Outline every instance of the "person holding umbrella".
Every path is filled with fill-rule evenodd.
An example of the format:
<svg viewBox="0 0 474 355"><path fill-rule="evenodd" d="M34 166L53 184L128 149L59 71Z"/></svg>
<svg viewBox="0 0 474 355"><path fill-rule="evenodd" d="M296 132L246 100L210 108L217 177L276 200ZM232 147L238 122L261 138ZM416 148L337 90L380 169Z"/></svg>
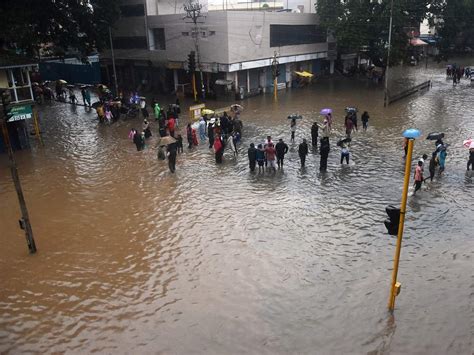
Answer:
<svg viewBox="0 0 474 355"><path fill-rule="evenodd" d="M294 143L295 141L296 124L296 120L294 117L291 121L290 125L291 137L291 142Z"/></svg>

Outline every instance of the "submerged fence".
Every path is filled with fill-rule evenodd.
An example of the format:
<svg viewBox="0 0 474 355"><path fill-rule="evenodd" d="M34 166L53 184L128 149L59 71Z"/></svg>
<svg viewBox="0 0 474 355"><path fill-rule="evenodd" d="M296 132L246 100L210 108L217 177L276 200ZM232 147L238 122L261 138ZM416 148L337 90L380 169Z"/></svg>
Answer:
<svg viewBox="0 0 474 355"><path fill-rule="evenodd" d="M399 93L392 95L389 92L387 99L387 104L389 105L394 102L398 101L406 97L414 94L420 91L425 89L429 89L432 85L431 80L430 80L405 90Z"/></svg>

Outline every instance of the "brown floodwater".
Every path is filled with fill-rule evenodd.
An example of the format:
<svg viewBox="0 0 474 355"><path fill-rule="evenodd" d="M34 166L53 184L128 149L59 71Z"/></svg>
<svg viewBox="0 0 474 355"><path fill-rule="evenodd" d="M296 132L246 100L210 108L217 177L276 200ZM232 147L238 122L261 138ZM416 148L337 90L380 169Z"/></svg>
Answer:
<svg viewBox="0 0 474 355"><path fill-rule="evenodd" d="M380 353L469 354L473 348L474 318L474 258L473 183L465 174L468 153L461 141L474 135L473 105L474 90L465 79L455 89L445 77L442 66L428 68L405 68L403 75L394 73L398 88L432 78L433 89L384 108L381 89L361 80L349 79L322 80L310 88L280 92L278 104L269 95L245 100L243 140L237 160L226 153L224 165L216 166L212 152L204 144L179 156L176 174L169 174L166 162L158 161L153 147L158 133L155 125L148 149L139 153L127 138L129 128L141 126L138 120L121 121L110 126L99 125L93 112L59 103L41 107L45 148L39 148L33 140L32 150L15 153L39 253L29 256L23 233L18 227L19 210L5 155L0 157L0 353L195 353L218 354L259 353L376 354ZM405 234L399 276L402 286L394 317L388 315L387 306L395 239L387 234L383 223L387 204L400 202L403 172L401 131L410 127L447 133L445 142L449 143L446 174L425 185L418 195L409 198ZM319 154L310 152L305 170L300 169L296 145L291 143L284 170L273 174L250 174L247 167L246 148L250 142L262 142L267 134L290 141L288 114L298 112L304 116L297 129L297 142L309 137L310 125L324 106L335 110L335 125L327 174L319 174ZM369 131L355 133L350 166L340 166L336 140L343 135L343 115L345 106L355 106L370 113ZM433 142L420 139L415 144L414 159L435 149Z"/></svg>

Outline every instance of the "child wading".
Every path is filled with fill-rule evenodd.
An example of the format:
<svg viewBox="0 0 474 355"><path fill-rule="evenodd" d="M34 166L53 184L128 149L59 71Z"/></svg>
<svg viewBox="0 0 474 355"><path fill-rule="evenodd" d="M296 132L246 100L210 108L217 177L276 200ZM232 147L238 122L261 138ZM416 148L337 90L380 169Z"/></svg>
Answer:
<svg viewBox="0 0 474 355"><path fill-rule="evenodd" d="M416 166L414 177L414 182L415 190L413 194L414 195L415 195L417 191L421 189L421 187L423 180L423 167L422 169L423 163L424 162L418 161L417 168Z"/></svg>

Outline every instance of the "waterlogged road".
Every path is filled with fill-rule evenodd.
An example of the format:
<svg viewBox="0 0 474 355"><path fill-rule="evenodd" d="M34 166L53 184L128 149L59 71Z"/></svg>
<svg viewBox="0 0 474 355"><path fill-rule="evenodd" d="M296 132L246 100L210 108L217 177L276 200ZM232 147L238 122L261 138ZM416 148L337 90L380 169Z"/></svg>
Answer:
<svg viewBox="0 0 474 355"><path fill-rule="evenodd" d="M169 173L165 162L158 162L153 148L139 153L127 139L128 129L141 125L136 121L120 122L108 127L98 125L93 113L61 103L43 110L45 148L16 154L39 251L37 255L28 256L24 237L16 225L19 213L5 155L0 158L0 273L0 353L201 353L212 354L263 353L316 353L320 354L369 353L468 354L473 350L474 316L473 183L465 177L466 150L461 146L462 140L474 134L472 107L474 90L465 82L454 89L439 69L411 71L397 82L434 80L433 89L424 95L413 97L384 109L380 90L364 83L344 80L324 81L312 88L281 93L277 105L267 96L245 101L243 148L251 142L262 142L267 134L289 140L288 113L298 112L306 116L297 129L297 142L309 137L309 127L321 108L334 107L336 120L327 174L318 174L319 155L311 152L304 171L300 170L296 145L291 145L284 171L276 174L249 174L244 149L237 160L226 157L224 165L216 167L211 152L203 145L178 157L176 174ZM399 202L403 172L401 131L414 126L425 132L443 130L450 145L445 176L425 185L418 196L409 198L405 238L399 275L402 286L394 318L386 313L395 238L387 235L383 225L385 205ZM343 135L343 107L352 105L369 111L371 118L368 132L354 134L351 165L340 167L336 140ZM415 143L415 157L433 150L433 142L422 140Z"/></svg>

